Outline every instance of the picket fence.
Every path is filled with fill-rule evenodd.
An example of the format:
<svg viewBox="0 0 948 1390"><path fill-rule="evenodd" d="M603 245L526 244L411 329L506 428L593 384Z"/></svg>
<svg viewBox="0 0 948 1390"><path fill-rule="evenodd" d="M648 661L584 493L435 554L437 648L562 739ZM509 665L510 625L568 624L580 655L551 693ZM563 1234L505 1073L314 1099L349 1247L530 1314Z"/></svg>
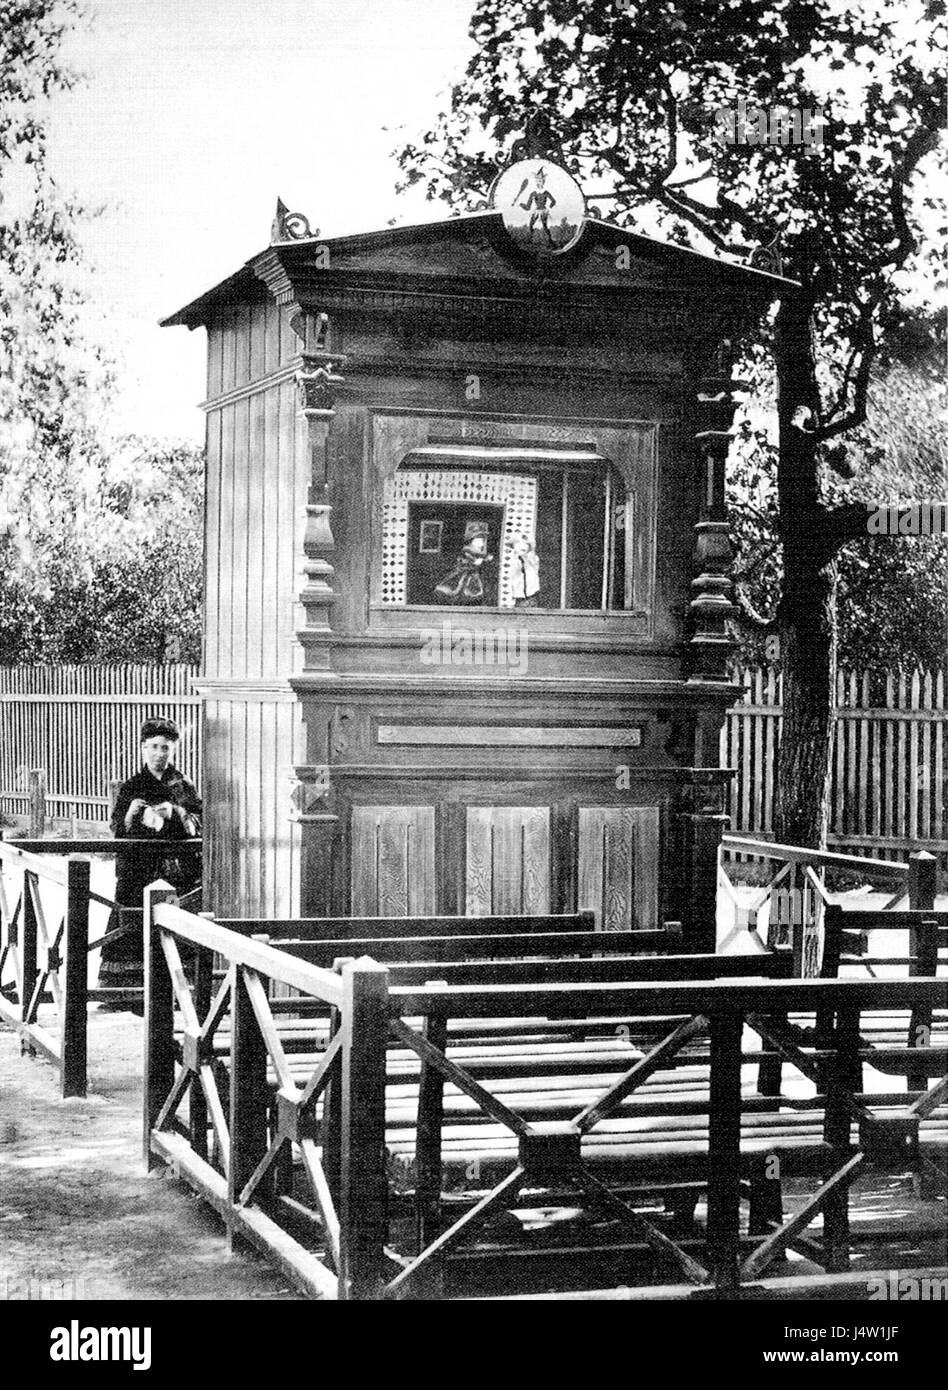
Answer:
<svg viewBox="0 0 948 1390"><path fill-rule="evenodd" d="M190 688L198 668L184 664L0 667L0 815L19 818L29 814L29 770L45 768L47 815L89 821L107 820L110 783L130 776L138 763L138 729L143 718L160 715L174 719L183 733L179 761L185 771L200 782L202 758L200 700ZM836 729L832 757L830 844L897 859L913 848L948 854L948 757L944 672L885 677L880 692L867 673L838 673ZM721 737L721 765L735 769L730 805L732 830L764 839L772 835L775 767L781 720L781 680L774 670L747 668L734 675L743 688L742 698L727 714Z"/></svg>
<svg viewBox="0 0 948 1390"><path fill-rule="evenodd" d="M202 756L200 697L191 692L191 682L199 668L184 663L0 667L0 815L20 819L30 811L30 770L45 769L47 814L51 817L105 822L109 816L109 784L130 777L140 765L138 734L143 719L160 716L173 719L182 732L178 762L187 774L200 780Z"/></svg>
<svg viewBox="0 0 948 1390"><path fill-rule="evenodd" d="M945 672L875 675L842 670L837 675L836 714L832 753L828 845L878 858L902 859L912 850L924 849L942 856L948 852L948 741L946 737ZM776 757L781 725L782 678L772 669L748 668L734 674L743 687L743 698L729 710L721 734L720 765L735 768L729 808L734 831L761 839L772 838Z"/></svg>

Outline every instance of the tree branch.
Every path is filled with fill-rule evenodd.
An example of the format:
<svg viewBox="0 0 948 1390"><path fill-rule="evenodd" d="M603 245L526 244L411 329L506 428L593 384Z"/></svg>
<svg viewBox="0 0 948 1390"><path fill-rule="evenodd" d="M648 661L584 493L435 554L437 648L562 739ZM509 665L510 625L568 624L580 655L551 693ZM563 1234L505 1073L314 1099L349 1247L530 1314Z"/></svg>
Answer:
<svg viewBox="0 0 948 1390"><path fill-rule="evenodd" d="M851 412L841 419L814 431L813 437L816 444L822 444L864 423L867 417L868 390L871 365L875 356L876 346L870 323L870 340L863 349L853 385L854 406Z"/></svg>
<svg viewBox="0 0 948 1390"><path fill-rule="evenodd" d="M843 374L836 402L824 417L826 424L823 428L830 428L830 423L843 410L848 397L853 367L857 358L861 354L859 369L856 379L855 405L859 406L859 383L865 378L864 393L868 386L868 371L865 367L866 355L870 353L869 362L874 351L874 339L872 316L880 297L881 292L864 302L857 299L858 309L858 321L851 338L852 347Z"/></svg>
<svg viewBox="0 0 948 1390"><path fill-rule="evenodd" d="M905 189L917 165L924 156L937 146L939 135L938 128L918 127L907 140L900 157L894 160L889 190L890 211L896 235L896 243L892 250L869 262L871 268L876 269L892 265L899 268L916 248L917 242L909 226L905 210Z"/></svg>
<svg viewBox="0 0 948 1390"><path fill-rule="evenodd" d="M735 586L734 601L738 611L736 620L747 628L762 636L767 635L777 630L776 616L766 618L759 614L747 598L741 591L739 586Z"/></svg>

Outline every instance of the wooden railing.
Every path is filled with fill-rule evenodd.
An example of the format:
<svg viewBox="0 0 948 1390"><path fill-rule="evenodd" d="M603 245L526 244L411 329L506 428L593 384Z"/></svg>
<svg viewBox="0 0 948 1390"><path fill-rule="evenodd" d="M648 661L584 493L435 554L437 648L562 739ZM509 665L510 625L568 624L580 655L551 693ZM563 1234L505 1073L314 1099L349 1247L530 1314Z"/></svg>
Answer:
<svg viewBox="0 0 948 1390"><path fill-rule="evenodd" d="M594 982L555 981L506 959L487 973L472 966L464 983L446 982L437 968L349 959L327 969L180 909L168 889L155 885L146 894L146 1075L144 1145L147 1164L165 1161L219 1210L232 1235L251 1241L313 1297L356 1299L431 1297L442 1264L526 1188L576 1192L586 1205L606 1214L695 1292L728 1296L766 1288L765 1271L822 1214L822 1260L828 1276L848 1265L850 1183L868 1166L926 1164L944 1179L933 1115L944 1123L945 1081L917 1093L866 1095L859 1081L863 1020L880 1011L946 1008L948 983L934 980L629 980L633 966L601 960ZM492 1090L448 1044L452 1028L491 1030L498 1039L555 1029L557 1020L652 1023L659 1041L562 1119L542 1120L508 1089ZM693 1140L669 1146L666 1129L634 1123L617 1139L612 1126L643 1085L702 1037L707 1039L707 1093ZM610 1178L618 1155L623 1176L648 1174L650 1187L690 1180L707 1189L707 1227L697 1247L672 1238L618 1194ZM741 1200L772 1157L784 1176L809 1175L815 1184L803 1207L785 1221L759 1202L746 1235L741 1226ZM748 1026L813 1089L813 1095L786 1094L741 1096ZM392 1147L407 1144L413 1154L417 1244L408 1254L396 1247L387 1169ZM442 1172L464 1170L474 1156L477 1170L472 1192L444 1215ZM387 1104L387 1082L405 1078L405 1057L416 1059L416 1116L406 1132L404 1085ZM446 1084L493 1137L472 1147L445 1096ZM945 1072L945 1048L902 1048L927 1074ZM820 1040L787 1020L802 1013L820 1018ZM215 991L210 968L215 953L226 962L226 976ZM295 989L298 999L273 1000L273 984ZM294 1165L305 1176L305 1202L293 1182ZM653 1098L638 1114L664 1113ZM757 1130L762 1112L775 1118Z"/></svg>
<svg viewBox="0 0 948 1390"><path fill-rule="evenodd" d="M859 875L862 880L876 880L889 894L884 911L903 904L920 909L933 907L937 883L937 860L924 850L910 855L908 861L878 860L725 834L722 838L718 864L718 895L731 908L732 924L719 949L743 930L757 933L764 916L767 921L767 942L772 945L790 943L794 952L794 972L804 978L820 974L824 911L830 900L825 883L826 869L845 870ZM738 854L774 864L766 884L754 887L752 901L748 902L746 886L742 898L728 871L727 856Z"/></svg>
<svg viewBox="0 0 948 1390"><path fill-rule="evenodd" d="M61 1094L65 1097L87 1094L88 1006L91 1002L125 1003L142 1001L143 989L90 987L88 954L130 932L142 930L143 910L126 907L91 889L91 856L112 857L130 848L155 849L156 841L80 839L0 841L0 1021L18 1032L25 1055L40 1053L59 1068ZM91 941L89 928L91 904L119 910L121 925ZM201 840L174 841L175 847L200 852ZM195 909L201 907L199 889L184 900ZM52 1006L52 1017L39 1017L42 1006Z"/></svg>

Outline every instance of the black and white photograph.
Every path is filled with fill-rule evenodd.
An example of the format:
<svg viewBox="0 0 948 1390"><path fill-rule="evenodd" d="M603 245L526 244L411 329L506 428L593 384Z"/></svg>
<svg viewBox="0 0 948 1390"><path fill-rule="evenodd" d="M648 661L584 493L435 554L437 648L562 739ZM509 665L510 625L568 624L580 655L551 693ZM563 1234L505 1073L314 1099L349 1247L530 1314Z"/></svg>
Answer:
<svg viewBox="0 0 948 1390"><path fill-rule="evenodd" d="M781 1363L920 1366L948 1290L948 529L946 5L924 0L0 0L0 1304L32 1364L113 1362L158 1375L240 1365L234 1313L254 1340L314 1303L621 1303L630 1338L660 1338L666 1365L739 1370ZM194 1344L208 1360L183 1360L173 1319L183 1303L218 1306ZM312 1315L320 1346L344 1312Z"/></svg>

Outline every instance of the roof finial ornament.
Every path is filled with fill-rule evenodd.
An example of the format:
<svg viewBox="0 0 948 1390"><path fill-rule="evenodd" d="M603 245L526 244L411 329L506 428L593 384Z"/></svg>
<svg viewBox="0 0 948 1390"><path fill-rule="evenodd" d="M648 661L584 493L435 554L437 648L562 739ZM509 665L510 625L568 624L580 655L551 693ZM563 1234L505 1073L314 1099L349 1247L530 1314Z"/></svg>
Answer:
<svg viewBox="0 0 948 1390"><path fill-rule="evenodd" d="M782 257L780 251L780 234L778 230L769 243L756 245L751 251L748 257L747 264L753 268L777 275L781 275L783 270Z"/></svg>
<svg viewBox="0 0 948 1390"><path fill-rule="evenodd" d="M319 229L311 230L308 218L300 212L290 212L279 197L271 229L270 244L274 245L283 242L311 239L319 236Z"/></svg>
<svg viewBox="0 0 948 1390"><path fill-rule="evenodd" d="M532 111L525 121L523 135L512 145L507 161L508 165L527 159L560 159L562 154L554 137L550 118L544 110L537 108Z"/></svg>

